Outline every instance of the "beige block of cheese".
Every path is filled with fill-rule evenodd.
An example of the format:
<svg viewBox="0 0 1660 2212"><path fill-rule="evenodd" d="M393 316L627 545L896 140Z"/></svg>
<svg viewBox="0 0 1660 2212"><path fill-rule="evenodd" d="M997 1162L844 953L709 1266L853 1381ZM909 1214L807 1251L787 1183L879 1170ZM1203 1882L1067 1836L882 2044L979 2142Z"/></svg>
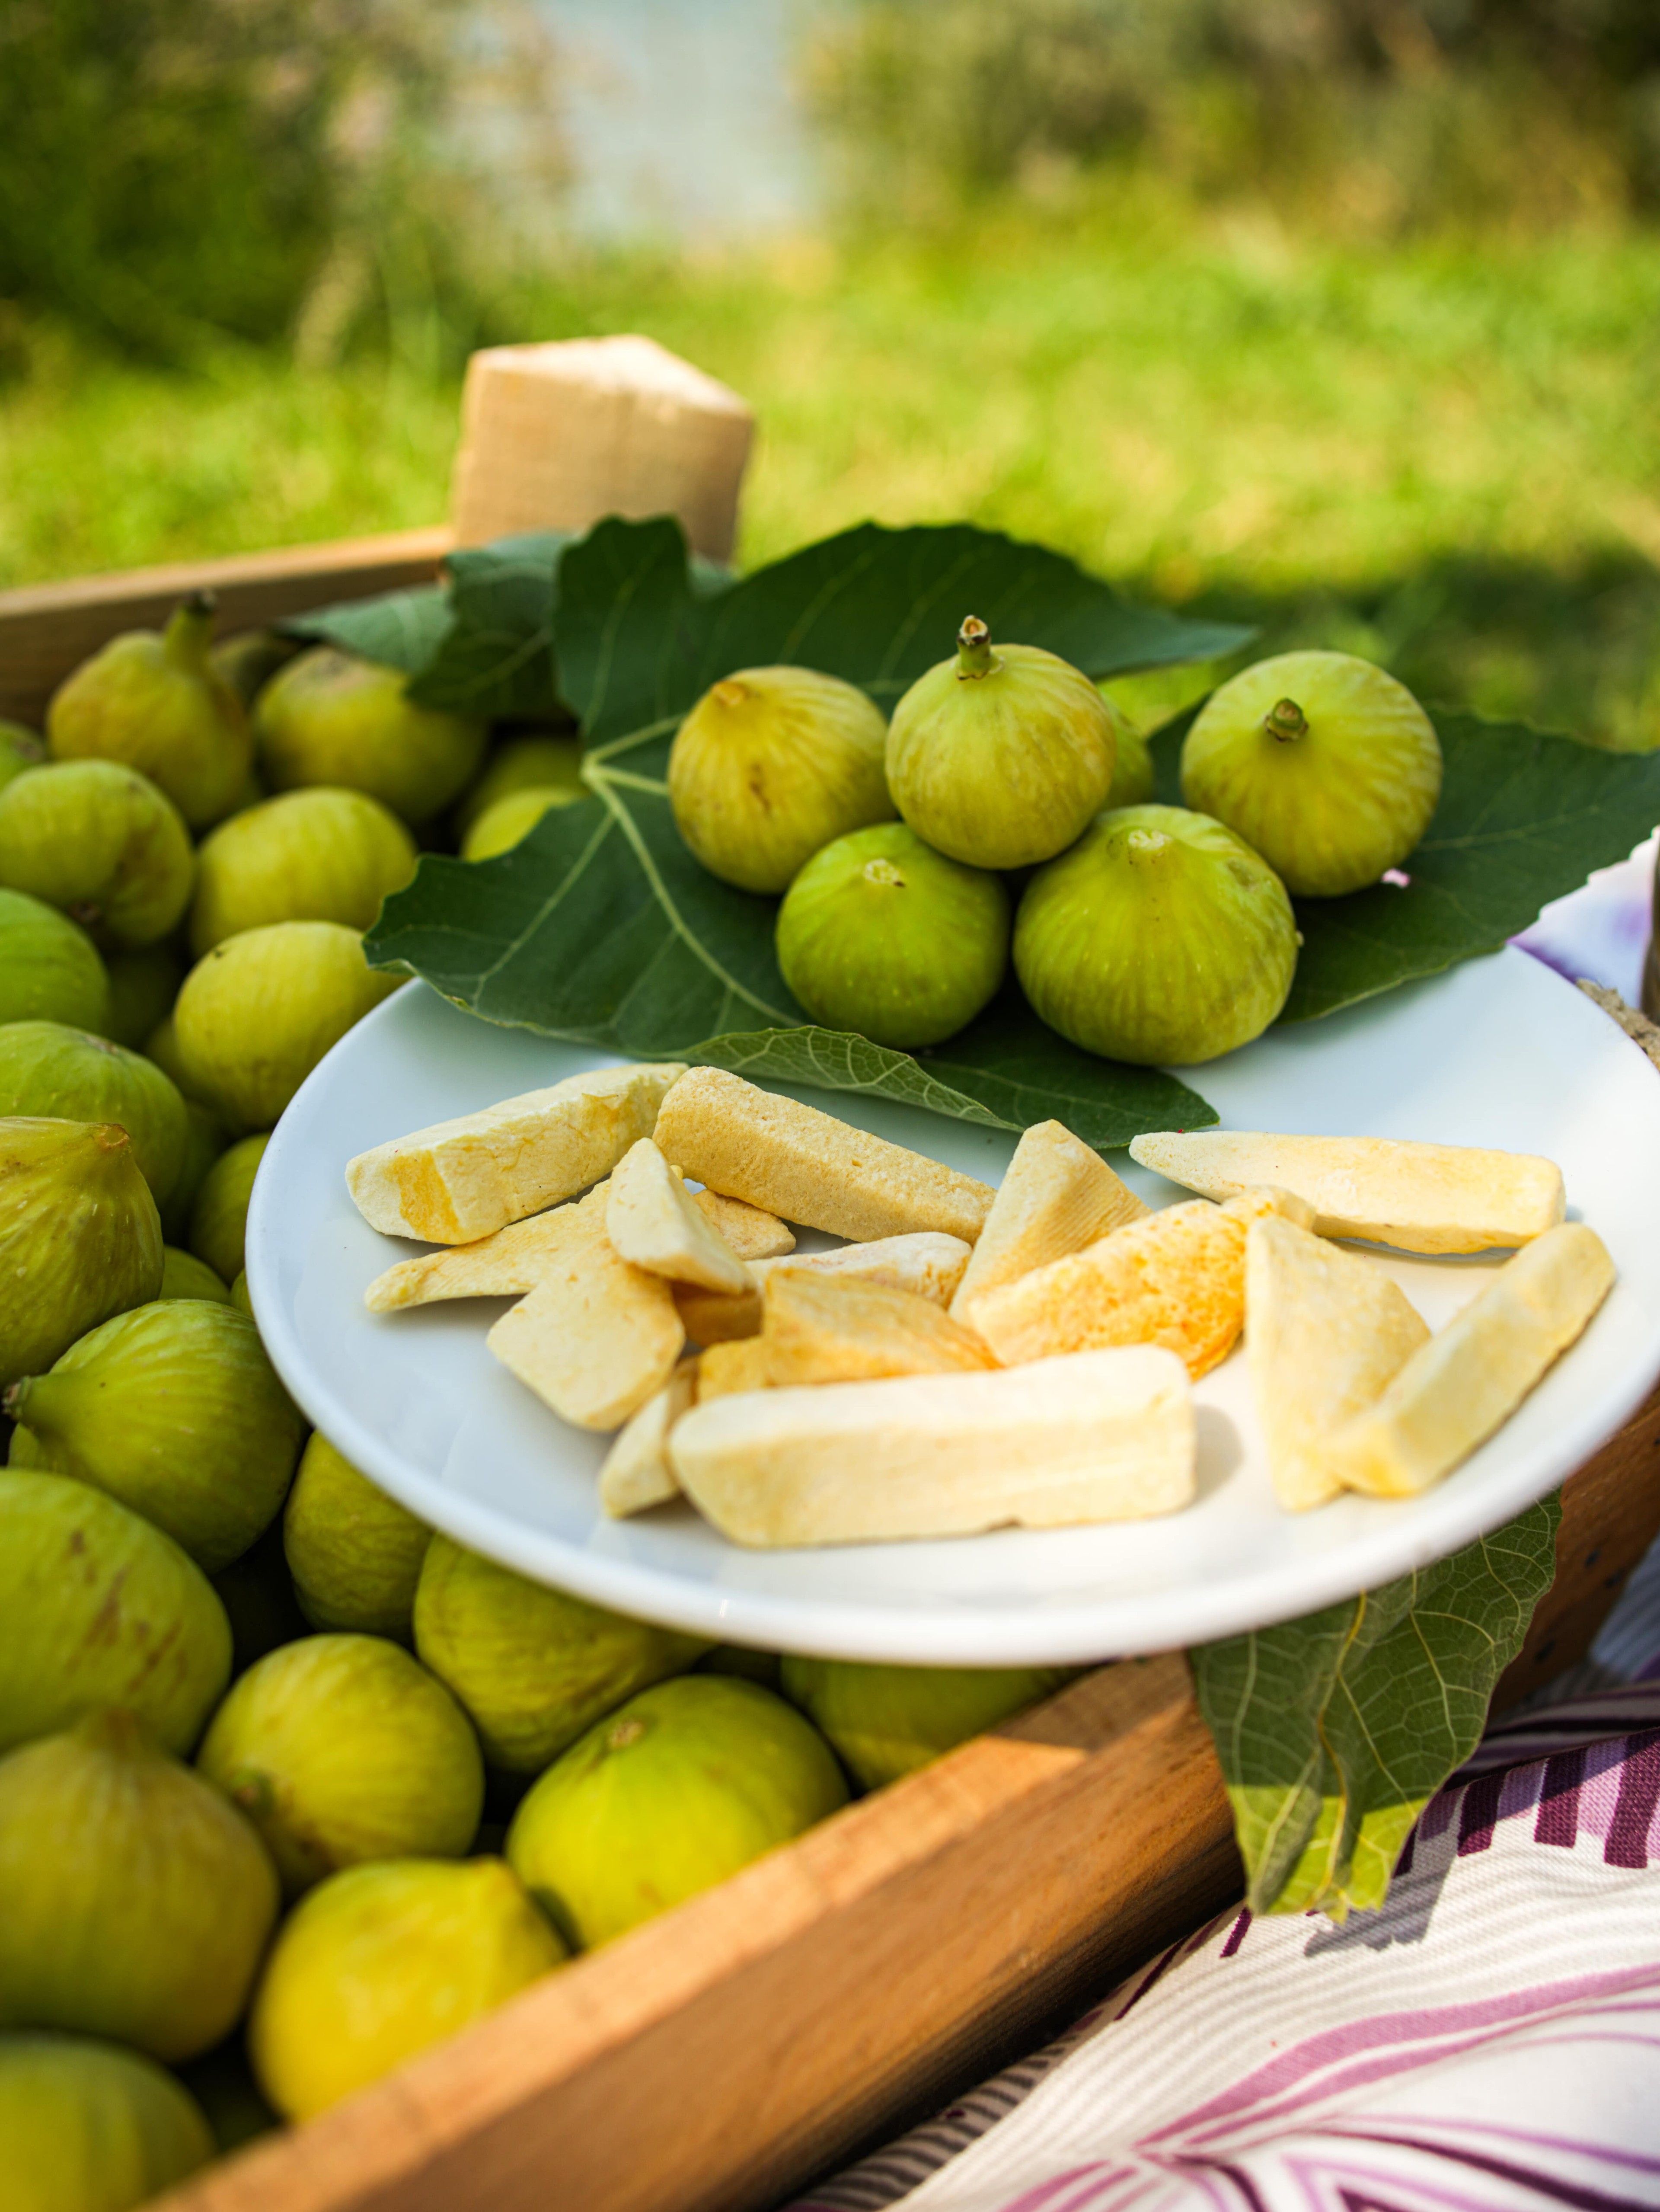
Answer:
<svg viewBox="0 0 1660 2212"><path fill-rule="evenodd" d="M923 1231L943 1231L972 1243L979 1234L996 1194L992 1188L901 1146L870 1135L821 1110L764 1091L724 1071L700 1066L668 1092L653 1134L665 1158L693 1179L788 1220L860 1242Z"/></svg>
<svg viewBox="0 0 1660 2212"><path fill-rule="evenodd" d="M579 1217L576 1229L536 1287L495 1323L486 1339L492 1352L553 1411L578 1426L598 1431L619 1428L669 1381L684 1345L684 1333L667 1279L623 1261L610 1243L606 1224L607 1191L592 1192L573 1212Z"/></svg>
<svg viewBox="0 0 1660 2212"><path fill-rule="evenodd" d="M633 1143L650 1134L662 1102L685 1069L671 1063L584 1072L543 1090L512 1097L475 1114L421 1129L357 1156L347 1166L348 1189L366 1220L379 1231L445 1244L467 1244L574 1195L609 1174Z"/></svg>
<svg viewBox="0 0 1660 2212"><path fill-rule="evenodd" d="M697 1343L712 1344L754 1335L761 1327L761 1294L771 1269L781 1264L824 1273L839 1280L871 1283L913 1292L942 1306L948 1304L966 1267L972 1248L962 1239L940 1232L921 1232L842 1246L828 1251L749 1262L750 1291L731 1297L694 1291L676 1291L677 1301L689 1335Z"/></svg>
<svg viewBox="0 0 1660 2212"><path fill-rule="evenodd" d="M1508 1260L1475 1297L1406 1361L1372 1405L1345 1425L1331 1439L1332 1463L1348 1486L1394 1498L1421 1493L1449 1473L1500 1426L1590 1322L1616 1279L1613 1261L1600 1237L1584 1224L1565 1224L1546 1231Z"/></svg>
<svg viewBox="0 0 1660 2212"><path fill-rule="evenodd" d="M1117 1228L1146 1216L1149 1210L1099 1154L1054 1120L1029 1127L1021 1137L951 1305L955 1317L966 1320L971 1301L1057 1259L1082 1249Z"/></svg>
<svg viewBox="0 0 1660 2212"><path fill-rule="evenodd" d="M669 1500L680 1492L667 1453L668 1437L675 1424L691 1407L696 1397L698 1361L681 1359L668 1382L631 1417L613 1442L599 1475L599 1493L602 1507L609 1517L625 1517Z"/></svg>
<svg viewBox="0 0 1660 2212"><path fill-rule="evenodd" d="M1324 1503L1343 1487L1331 1461L1331 1438L1342 1424L1371 1405L1410 1355L1430 1337L1427 1326L1378 1261L1345 1249L1271 1213L1251 1223L1247 1234L1245 1267L1245 1339L1247 1364L1276 1496L1282 1507L1297 1512Z"/></svg>
<svg viewBox="0 0 1660 2212"><path fill-rule="evenodd" d="M930 1372L973 1371L996 1364L983 1342L934 1302L911 1291L777 1262L767 1273L760 1338L768 1383L776 1388Z"/></svg>
<svg viewBox="0 0 1660 2212"><path fill-rule="evenodd" d="M760 1547L926 1539L1009 1526L1050 1527L1167 1514L1190 1503L1195 1487L1195 1427L1190 1390L1180 1360L1158 1347L1139 1346L1058 1358L1015 1370L924 1376L746 1393L699 1405L675 1427L669 1449L682 1487L717 1528L735 1542Z"/></svg>
<svg viewBox="0 0 1660 2212"><path fill-rule="evenodd" d="M1277 1185L1306 1199L1316 1209L1315 1230L1323 1236L1370 1239L1423 1254L1460 1254L1523 1244L1564 1220L1565 1193L1556 1164L1535 1155L1381 1139L1203 1131L1142 1135L1129 1147L1133 1159L1206 1196L1223 1200L1252 1186Z"/></svg>
<svg viewBox="0 0 1660 2212"><path fill-rule="evenodd" d="M748 1261L784 1256L795 1252L797 1240L791 1230L775 1215L704 1188L694 1194L693 1200L740 1260Z"/></svg>
<svg viewBox="0 0 1660 2212"><path fill-rule="evenodd" d="M723 1239L709 1217L699 1209L651 1139L643 1138L633 1146L611 1175L607 1210L607 1230L617 1254L631 1263L672 1280L730 1295L743 1293L750 1285L742 1264Z"/></svg>

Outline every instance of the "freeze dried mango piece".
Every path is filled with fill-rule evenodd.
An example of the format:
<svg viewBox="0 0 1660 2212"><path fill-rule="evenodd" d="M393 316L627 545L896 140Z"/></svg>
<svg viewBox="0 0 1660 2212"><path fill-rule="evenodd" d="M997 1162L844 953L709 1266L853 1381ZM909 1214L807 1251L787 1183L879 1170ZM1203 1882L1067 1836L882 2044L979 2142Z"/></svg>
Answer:
<svg viewBox="0 0 1660 2212"><path fill-rule="evenodd" d="M707 1348L756 1336L761 1325L762 1301L760 1286L752 1281L748 1289L735 1295L709 1291L686 1285L675 1285L674 1297L688 1340Z"/></svg>
<svg viewBox="0 0 1660 2212"><path fill-rule="evenodd" d="M630 1263L672 1280L726 1294L742 1293L750 1286L742 1264L693 1199L650 1138L642 1138L631 1148L610 1176L607 1212L607 1230L615 1251Z"/></svg>
<svg viewBox="0 0 1660 2212"><path fill-rule="evenodd" d="M621 1425L668 1382L684 1345L684 1331L667 1280L622 1261L611 1245L606 1224L607 1191L592 1192L574 1209L579 1224L536 1288L496 1322L486 1339L492 1352L553 1411L579 1427L606 1431Z"/></svg>
<svg viewBox="0 0 1660 2212"><path fill-rule="evenodd" d="M1542 1233L1504 1265L1475 1298L1405 1362L1372 1406L1346 1424L1331 1439L1332 1462L1348 1486L1380 1497L1415 1496L1439 1480L1499 1427L1590 1322L1616 1279L1613 1261L1600 1237L1584 1224L1565 1224Z"/></svg>
<svg viewBox="0 0 1660 2212"><path fill-rule="evenodd" d="M790 1221L858 1241L932 1229L973 1243L996 1196L992 1188L912 1151L866 1133L819 1109L772 1094L723 1070L699 1066L681 1080L666 1096L653 1134L665 1158L697 1182Z"/></svg>
<svg viewBox="0 0 1660 2212"><path fill-rule="evenodd" d="M704 1352L699 1361L696 1391L697 1403L734 1393L762 1389L769 1386L768 1358L763 1341L758 1334L745 1340L717 1343Z"/></svg>
<svg viewBox="0 0 1660 2212"><path fill-rule="evenodd" d="M599 1475L599 1496L603 1510L612 1517L625 1517L673 1498L680 1491L666 1449L672 1426L696 1400L698 1360L693 1358L679 1361L668 1382L632 1416L613 1442Z"/></svg>
<svg viewBox="0 0 1660 2212"><path fill-rule="evenodd" d="M1008 1371L929 1375L747 1393L700 1404L675 1426L669 1449L681 1486L723 1534L758 1548L961 1535L1002 1526L1049 1527L1172 1513L1191 1502L1195 1484L1195 1424L1190 1387L1180 1360L1148 1345L1079 1354Z"/></svg>
<svg viewBox="0 0 1660 2212"><path fill-rule="evenodd" d="M972 1325L1004 1367L1112 1346L1159 1344L1179 1355L1196 1380L1224 1359L1239 1334L1244 1315L1244 1263L1247 1222L1203 1199L1178 1205L1118 1229L1078 1253L1050 1263L975 1301Z"/></svg>
<svg viewBox="0 0 1660 2212"><path fill-rule="evenodd" d="M967 1264L972 1247L960 1238L940 1232L921 1232L842 1246L826 1252L791 1255L786 1264L792 1269L804 1268L841 1280L880 1284L914 1293L942 1306L948 1304ZM786 1262L769 1259L748 1263L752 1291L730 1298L698 1292L677 1292L677 1302L691 1340L705 1345L753 1335L761 1328L761 1292L772 1268Z"/></svg>
<svg viewBox="0 0 1660 2212"><path fill-rule="evenodd" d="M797 1239L789 1226L776 1216L741 1200L704 1188L694 1194L693 1202L705 1214L735 1255L744 1262L787 1255L795 1250Z"/></svg>
<svg viewBox="0 0 1660 2212"><path fill-rule="evenodd" d="M450 1247L398 1263L375 1279L365 1291L365 1304L370 1311L386 1312L453 1299L525 1295L554 1264L576 1229L579 1206L568 1203L511 1224L470 1244Z"/></svg>
<svg viewBox="0 0 1660 2212"><path fill-rule="evenodd" d="M1050 1262L1081 1249L1112 1231L1147 1215L1149 1210L1100 1157L1055 1120L1027 1127L1018 1145L952 1303L953 1315L967 1320L971 1301Z"/></svg>
<svg viewBox="0 0 1660 2212"><path fill-rule="evenodd" d="M910 1291L836 1276L791 1265L775 1265L767 1274L760 1338L768 1382L773 1388L827 1383L921 1373L976 1370L996 1364L979 1340L933 1302Z"/></svg>
<svg viewBox="0 0 1660 2212"><path fill-rule="evenodd" d="M1247 1234L1245 1270L1246 1358L1276 1498L1287 1510L1302 1510L1326 1502L1343 1487L1332 1462L1331 1438L1342 1424L1370 1405L1431 1332L1406 1296L1377 1261L1343 1249L1289 1220L1269 1215L1252 1222Z"/></svg>
<svg viewBox="0 0 1660 2212"><path fill-rule="evenodd" d="M366 1221L380 1231L445 1244L466 1244L569 1198L609 1174L633 1143L650 1134L662 1102L686 1070L677 1063L591 1071L373 1148L351 1160L346 1172L349 1192Z"/></svg>
<svg viewBox="0 0 1660 2212"><path fill-rule="evenodd" d="M1315 1209L1314 1229L1322 1236L1363 1238L1424 1254L1461 1254L1524 1244L1564 1220L1565 1196L1560 1168L1543 1158L1496 1151L1378 1139L1204 1131L1142 1134L1130 1145L1132 1159L1205 1196L1223 1200L1251 1186L1277 1185L1306 1199Z"/></svg>

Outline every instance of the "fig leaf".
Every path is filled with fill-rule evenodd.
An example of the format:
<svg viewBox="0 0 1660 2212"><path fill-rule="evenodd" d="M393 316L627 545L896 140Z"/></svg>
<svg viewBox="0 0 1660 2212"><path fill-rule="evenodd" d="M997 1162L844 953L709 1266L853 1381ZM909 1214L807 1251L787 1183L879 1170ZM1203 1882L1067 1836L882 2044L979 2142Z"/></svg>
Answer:
<svg viewBox="0 0 1660 2212"><path fill-rule="evenodd" d="M1520 1649L1536 1605L1554 1578L1559 1502L1554 1494L1484 1538L1432 1565L1296 1620L1190 1650L1199 1706L1216 1744L1247 1874L1247 1902L1254 1913L1321 1911L1335 1919L1383 1905L1403 1844L1424 1806L1477 1745L1499 1675Z"/></svg>
<svg viewBox="0 0 1660 2212"><path fill-rule="evenodd" d="M1304 943L1282 1022L1312 1019L1477 955L1494 952L1532 923L1547 903L1580 888L1592 871L1624 860L1660 820L1660 754L1613 754L1565 736L1432 707L1445 766L1441 799L1423 839L1404 864L1405 884L1385 882L1346 896L1293 902ZM1169 723L1150 740L1160 799L1181 804L1176 766L1190 714Z"/></svg>

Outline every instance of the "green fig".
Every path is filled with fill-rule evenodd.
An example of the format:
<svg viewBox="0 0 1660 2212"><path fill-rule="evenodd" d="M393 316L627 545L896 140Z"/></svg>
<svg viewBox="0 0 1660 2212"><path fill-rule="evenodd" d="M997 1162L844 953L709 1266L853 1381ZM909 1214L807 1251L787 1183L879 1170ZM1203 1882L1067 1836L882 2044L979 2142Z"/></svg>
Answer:
<svg viewBox="0 0 1660 2212"><path fill-rule="evenodd" d="M253 629L231 634L214 644L209 656L215 672L246 707L251 707L260 690L271 678L304 649L300 641L270 629Z"/></svg>
<svg viewBox="0 0 1660 2212"><path fill-rule="evenodd" d="M239 1807L263 1836L290 1898L343 1867L372 1860L414 1856L459 1858L474 1842L483 1802L483 1764L474 1729L449 1692L405 1650L383 1638L350 1634L310 1636L269 1653L239 1679L215 1716L196 1759L198 1770Z"/></svg>
<svg viewBox="0 0 1660 2212"><path fill-rule="evenodd" d="M0 788L3 788L12 779L47 759L46 747L37 733L22 724L0 718Z"/></svg>
<svg viewBox="0 0 1660 2212"><path fill-rule="evenodd" d="M1007 968L1010 925L1009 897L998 877L942 857L900 822L857 830L824 847L800 871L784 898L776 922L776 950L785 981L814 1020L834 1029L855 1031L878 1044L906 1051L940 1042L965 1026L996 994Z"/></svg>
<svg viewBox="0 0 1660 2212"><path fill-rule="evenodd" d="M38 1464L102 1488L172 1536L210 1574L244 1553L281 1510L300 1453L305 1425L270 1364L253 1322L228 1304L182 1298L151 1303L104 1324L76 1344L47 1373L23 1378L5 1392L4 1410L31 1435Z"/></svg>
<svg viewBox="0 0 1660 2212"><path fill-rule="evenodd" d="M233 1643L232 1677L239 1676L265 1654L309 1634L309 1626L298 1606L282 1552L280 1523L275 1522L248 1551L209 1578L229 1620Z"/></svg>
<svg viewBox="0 0 1660 2212"><path fill-rule="evenodd" d="M500 1858L479 1858L468 1863L413 1858L350 1867L317 1886L295 1906L279 1935L255 1997L247 2033L256 2076L272 2106L291 2121L308 2118L471 2024L564 1962L567 1950Z"/></svg>
<svg viewBox="0 0 1660 2212"><path fill-rule="evenodd" d="M170 1245L164 1247L162 1281L156 1297L162 1302L190 1299L230 1305L233 1302L230 1290L207 1264L188 1251Z"/></svg>
<svg viewBox="0 0 1660 2212"><path fill-rule="evenodd" d="M57 1118L82 1123L118 1123L130 1138L132 1156L160 1206L169 1199L184 1163L189 1129L185 1101L167 1076L148 1059L92 1034L50 1021L20 1021L0 1026L0 1115Z"/></svg>
<svg viewBox="0 0 1660 2212"><path fill-rule="evenodd" d="M78 1481L16 1467L14 1434L14 1464L0 1473L0 1748L63 1729L92 1708L115 1704L136 1710L169 1749L188 1752L229 1678L233 1640L223 1607L202 1572L171 1540L104 1493Z"/></svg>
<svg viewBox="0 0 1660 2212"><path fill-rule="evenodd" d="M553 788L529 788L512 793L499 799L477 817L463 836L460 858L470 862L491 859L517 846L548 812L590 795L586 792Z"/></svg>
<svg viewBox="0 0 1660 2212"><path fill-rule="evenodd" d="M1181 777L1184 803L1223 822L1263 856L1294 896L1333 897L1363 889L1404 860L1423 836L1439 799L1443 759L1435 730L1412 693L1384 670L1352 654L1300 650L1254 664L1220 687L1202 708L1182 744Z"/></svg>
<svg viewBox="0 0 1660 2212"><path fill-rule="evenodd" d="M321 785L365 791L412 825L425 823L450 803L476 775L488 737L485 723L421 706L408 696L406 677L396 669L322 645L303 653L273 677L260 694L253 711L262 767L276 791Z"/></svg>
<svg viewBox="0 0 1660 2212"><path fill-rule="evenodd" d="M987 625L972 616L961 626L956 657L935 665L908 689L894 711L887 746L887 778L900 814L929 844L955 860L982 868L1014 869L1047 860L1075 843L1107 799L1116 762L1115 719L1101 693L1078 669L1040 647L992 644Z"/></svg>
<svg viewBox="0 0 1660 2212"><path fill-rule="evenodd" d="M730 1676L752 1681L775 1692L781 1687L781 1656L777 1653L737 1645L717 1645L697 1662L694 1671Z"/></svg>
<svg viewBox="0 0 1660 2212"><path fill-rule="evenodd" d="M453 1692L476 1726L491 1763L513 1771L536 1772L603 1715L645 1686L688 1668L709 1643L607 1611L569 1594L537 1585L439 1535L433 1534L424 1559L413 1609L415 1646L421 1661Z"/></svg>
<svg viewBox="0 0 1660 2212"><path fill-rule="evenodd" d="M1285 887L1256 852L1218 822L1180 809L1148 805L1104 814L1073 848L1038 872L1024 893L1015 926L1014 960L1023 990L1041 1019L1082 1049L1132 1064L1184 1065L1210 1060L1255 1038L1277 1017L1290 990L1300 940Z"/></svg>
<svg viewBox="0 0 1660 2212"><path fill-rule="evenodd" d="M251 1292L248 1287L246 1271L245 1267L235 1278L230 1288L231 1303L251 1319L254 1319Z"/></svg>
<svg viewBox="0 0 1660 2212"><path fill-rule="evenodd" d="M209 1173L227 1149L228 1138L216 1115L194 1098L186 1097L186 1141L179 1173L161 1215L164 1232L169 1242L183 1244L187 1240L194 1209Z"/></svg>
<svg viewBox="0 0 1660 2212"><path fill-rule="evenodd" d="M0 1023L44 1018L103 1033L110 1018L110 985L104 963L87 933L55 908L28 895L0 888Z"/></svg>
<svg viewBox="0 0 1660 2212"><path fill-rule="evenodd" d="M507 1832L506 1856L527 1888L576 1948L604 1942L710 1887L815 1825L846 1802L847 1786L824 1739L784 1700L751 1681L696 1674L649 1688L596 1724L531 1786Z"/></svg>
<svg viewBox="0 0 1660 2212"><path fill-rule="evenodd" d="M153 944L175 928L189 902L196 870L189 832L177 807L145 775L115 761L87 759L39 766L0 787L0 883L57 906L109 946L136 947Z"/></svg>
<svg viewBox="0 0 1660 2212"><path fill-rule="evenodd" d="M142 1048L145 1056L159 1066L185 1099L210 1108L211 1102L203 1097L186 1071L179 1051L175 1018L171 1006L143 1039Z"/></svg>
<svg viewBox="0 0 1660 2212"><path fill-rule="evenodd" d="M69 1732L27 1744L0 1759L0 2026L31 2026L113 2038L166 2062L191 2057L218 2042L240 2015L277 1911L276 1872L252 1827L215 1789L166 1751L132 1711L108 1708L90 1714Z"/></svg>
<svg viewBox="0 0 1660 2212"><path fill-rule="evenodd" d="M174 1017L179 1055L190 1080L233 1127L266 1130L278 1119L306 1076L335 1043L403 979L368 967L358 933L332 921L287 921L246 931L216 945L193 967L179 995Z"/></svg>
<svg viewBox="0 0 1660 2212"><path fill-rule="evenodd" d="M1063 1667L938 1668L821 1659L788 1655L783 1659L782 1689L827 1737L848 1770L865 1789L877 1789L929 1764L948 1751L1019 1713L1065 1686L1078 1670Z"/></svg>
<svg viewBox="0 0 1660 2212"><path fill-rule="evenodd" d="M721 879L753 892L781 893L815 851L845 833L893 817L895 811L882 769L887 729L881 711L856 685L803 668L779 666L742 670L723 678L702 696L679 727L669 754L668 776L670 806L682 836L699 861Z"/></svg>
<svg viewBox="0 0 1660 2212"><path fill-rule="evenodd" d="M185 972L183 963L168 946L154 945L112 955L106 962L110 988L110 1011L102 1033L128 1049L142 1050L149 1033L167 1017Z"/></svg>
<svg viewBox="0 0 1660 2212"><path fill-rule="evenodd" d="M482 773L463 797L457 808L456 824L463 836L485 811L504 799L529 790L567 792L573 799L590 795L581 776L583 745L575 736L533 734L508 738L494 748Z"/></svg>
<svg viewBox="0 0 1660 2212"><path fill-rule="evenodd" d="M251 763L251 740L242 702L214 670L209 655L215 610L212 594L197 592L181 604L162 634L138 630L116 636L70 676L54 695L47 712L49 750L59 761L97 758L127 763L151 779L175 805L191 829L197 832L222 817L234 804Z"/></svg>
<svg viewBox="0 0 1660 2212"><path fill-rule="evenodd" d="M294 921L325 921L365 930L375 921L385 896L409 883L418 858L414 841L402 822L379 801L358 791L316 787L273 798L235 815L205 838L198 854L198 879L190 923L192 950L199 957L231 935L267 925Z"/></svg>
<svg viewBox="0 0 1660 2212"><path fill-rule="evenodd" d="M214 2156L215 2143L207 2118L187 2088L150 2059L112 2044L56 2033L0 2035L0 2150L9 2212L128 2212L188 2177Z"/></svg>
<svg viewBox="0 0 1660 2212"><path fill-rule="evenodd" d="M1112 780L1105 805L1106 811L1153 801L1157 781L1148 739L1111 697L1102 695L1113 725L1116 747Z"/></svg>
<svg viewBox="0 0 1660 2212"><path fill-rule="evenodd" d="M138 1168L125 1129L48 1118L0 1117L0 1389L27 1372L49 1365L85 1334L112 1316L155 1297L164 1266L161 1229L154 1200Z"/></svg>
<svg viewBox="0 0 1660 2212"><path fill-rule="evenodd" d="M307 1441L283 1516L284 1549L300 1609L318 1629L348 1630L411 1642L415 1591L432 1531L364 1476L317 1431Z"/></svg>
<svg viewBox="0 0 1660 2212"><path fill-rule="evenodd" d="M212 1163L202 1182L191 1217L188 1239L190 1249L223 1279L233 1282L244 1271L246 1214L257 1169L270 1139L263 1133L234 1143Z"/></svg>

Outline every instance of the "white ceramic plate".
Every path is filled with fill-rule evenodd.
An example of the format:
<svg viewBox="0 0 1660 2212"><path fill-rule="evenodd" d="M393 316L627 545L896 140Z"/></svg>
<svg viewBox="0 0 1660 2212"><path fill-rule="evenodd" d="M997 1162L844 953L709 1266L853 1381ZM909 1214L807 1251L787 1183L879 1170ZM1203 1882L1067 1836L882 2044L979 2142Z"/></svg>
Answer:
<svg viewBox="0 0 1660 2212"><path fill-rule="evenodd" d="M383 1140L594 1066L606 1058L474 1019L418 983L395 994L330 1052L289 1107L264 1159L249 1216L248 1279L265 1343L292 1394L338 1449L411 1510L463 1542L528 1575L615 1607L736 1643L926 1664L1063 1662L1171 1648L1290 1618L1434 1559L1508 1519L1570 1473L1637 1407L1660 1371L1660 1083L1645 1057L1584 998L1527 955L1511 950L1317 1023L1278 1031L1196 1073L1195 1083L1233 1127L1419 1138L1543 1153L1563 1165L1572 1214L1594 1224L1613 1249L1621 1280L1590 1329L1499 1434L1439 1487L1411 1502L1346 1498L1300 1517L1278 1510L1263 1458L1240 1352L1200 1384L1200 1498L1185 1513L1149 1522L902 1544L760 1553L730 1546L682 1502L620 1523L599 1513L594 1481L606 1442L562 1425L487 1352L484 1333L506 1302L463 1302L379 1317L363 1310L363 1287L391 1261L421 1249L373 1232L351 1206L342 1172L349 1157ZM995 1182L1015 1139L881 1101L804 1093L837 1115ZM1477 1291L1494 1261L1382 1259L1434 1326ZM1187 1195L1118 1157L1154 1204Z"/></svg>

